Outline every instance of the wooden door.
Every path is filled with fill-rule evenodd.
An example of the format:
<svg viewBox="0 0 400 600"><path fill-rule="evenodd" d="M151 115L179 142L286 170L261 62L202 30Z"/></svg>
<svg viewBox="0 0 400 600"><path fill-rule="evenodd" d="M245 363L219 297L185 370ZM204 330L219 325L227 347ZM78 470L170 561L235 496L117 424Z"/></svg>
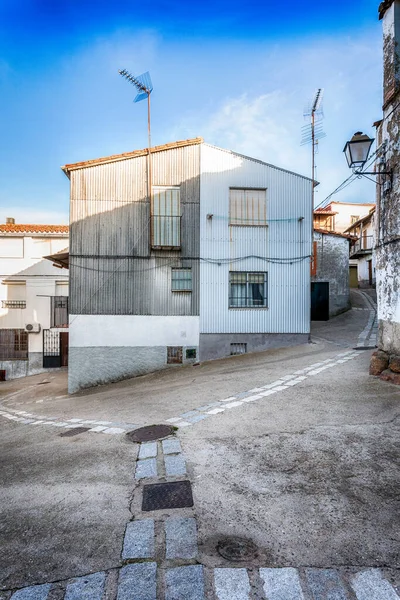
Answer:
<svg viewBox="0 0 400 600"><path fill-rule="evenodd" d="M68 365L68 336L69 336L68 332L60 332L60 344L61 362L61 366L63 367L67 367Z"/></svg>

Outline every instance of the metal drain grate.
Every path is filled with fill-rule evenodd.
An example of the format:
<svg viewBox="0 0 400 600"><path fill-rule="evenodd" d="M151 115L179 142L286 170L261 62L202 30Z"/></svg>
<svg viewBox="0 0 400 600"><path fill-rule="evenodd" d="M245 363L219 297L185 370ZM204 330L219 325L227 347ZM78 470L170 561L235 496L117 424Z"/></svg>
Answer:
<svg viewBox="0 0 400 600"><path fill-rule="evenodd" d="M126 435L129 440L133 442L141 442L152 441L164 438L172 434L174 430L173 426L165 425L152 425L150 426L146 426L127 433Z"/></svg>
<svg viewBox="0 0 400 600"><path fill-rule="evenodd" d="M257 556L258 550L256 546L252 541L238 537L230 537L219 541L216 547L218 553L227 560L234 562L242 562L253 559Z"/></svg>
<svg viewBox="0 0 400 600"><path fill-rule="evenodd" d="M72 437L85 432L89 431L90 428L84 427L75 427L77 428L72 428L60 434L59 433L59 437Z"/></svg>
<svg viewBox="0 0 400 600"><path fill-rule="evenodd" d="M150 511L164 509L191 507L193 506L193 499L190 481L186 480L184 481L145 485L143 489L142 511Z"/></svg>

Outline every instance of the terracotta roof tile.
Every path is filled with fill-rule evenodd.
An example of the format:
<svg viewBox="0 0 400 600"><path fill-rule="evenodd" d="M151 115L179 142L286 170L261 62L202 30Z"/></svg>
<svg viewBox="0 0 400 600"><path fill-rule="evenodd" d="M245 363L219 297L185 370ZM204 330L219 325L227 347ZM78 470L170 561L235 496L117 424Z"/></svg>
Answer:
<svg viewBox="0 0 400 600"><path fill-rule="evenodd" d="M319 228L314 227L314 232L315 232L328 235L332 235L345 238L349 240L352 240L357 238L357 236L354 236L349 234L332 231L326 230Z"/></svg>
<svg viewBox="0 0 400 600"><path fill-rule="evenodd" d="M67 175L70 171L106 163L120 161L141 156L145 156L149 153L146 147L145 149L137 150L125 153L103 157L95 159L65 165L61 168ZM196 138L169 143L162 145L151 147L151 153L154 153L177 148L200 144L204 142L203 138L199 137Z"/></svg>
<svg viewBox="0 0 400 600"><path fill-rule="evenodd" d="M41 233L46 234L50 233L59 234L69 234L69 226L65 225L50 225L28 224L13 224L9 223L7 224L0 224L0 233Z"/></svg>

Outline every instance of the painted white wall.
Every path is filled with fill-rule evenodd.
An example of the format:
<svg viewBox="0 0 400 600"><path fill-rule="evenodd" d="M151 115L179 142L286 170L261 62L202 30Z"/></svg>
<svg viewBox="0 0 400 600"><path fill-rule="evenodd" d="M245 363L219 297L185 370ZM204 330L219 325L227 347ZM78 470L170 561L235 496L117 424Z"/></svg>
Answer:
<svg viewBox="0 0 400 600"><path fill-rule="evenodd" d="M41 327L41 333L30 333L28 337L29 352L43 352L43 337L42 330L50 327L50 296L61 295L68 295L68 271L54 267L50 261L43 259L43 254L49 254L60 251L68 247L68 236L22 236L1 235L0 242L0 329L23 329L27 323L39 323ZM26 299L26 309L18 309L2 308L2 300ZM21 240L16 245L15 240Z"/></svg>
<svg viewBox="0 0 400 600"><path fill-rule="evenodd" d="M199 316L152 316L130 315L70 315L69 332L69 347L140 347L163 346L199 346Z"/></svg>
<svg viewBox="0 0 400 600"><path fill-rule="evenodd" d="M369 203L349 203L331 202L332 210L338 213L334 217L334 230L340 233L344 232L352 224L351 219L352 216L358 216L358 218L368 215L368 214L373 206L373 202Z"/></svg>

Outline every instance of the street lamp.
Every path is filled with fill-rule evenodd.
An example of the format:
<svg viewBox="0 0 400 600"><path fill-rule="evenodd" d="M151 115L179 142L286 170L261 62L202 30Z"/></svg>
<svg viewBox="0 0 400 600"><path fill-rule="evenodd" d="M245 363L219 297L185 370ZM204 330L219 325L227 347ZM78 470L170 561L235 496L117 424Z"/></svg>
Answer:
<svg viewBox="0 0 400 600"><path fill-rule="evenodd" d="M346 144L343 151L345 154L349 168L357 168L362 169L368 158L369 152L374 140L361 132L356 132L351 139Z"/></svg>
<svg viewBox="0 0 400 600"><path fill-rule="evenodd" d="M356 132L351 139L346 144L343 151L345 154L349 168L353 168L353 173L359 177L364 176L368 179L367 175L375 175L373 176L387 175L391 177L386 181L383 184L378 181L376 183L383 186L384 193L387 193L391 187L391 183L392 171L381 170L369 171L364 171L363 168L368 158L369 152L374 140L361 132ZM384 159L377 163L378 165L383 166L385 165Z"/></svg>

